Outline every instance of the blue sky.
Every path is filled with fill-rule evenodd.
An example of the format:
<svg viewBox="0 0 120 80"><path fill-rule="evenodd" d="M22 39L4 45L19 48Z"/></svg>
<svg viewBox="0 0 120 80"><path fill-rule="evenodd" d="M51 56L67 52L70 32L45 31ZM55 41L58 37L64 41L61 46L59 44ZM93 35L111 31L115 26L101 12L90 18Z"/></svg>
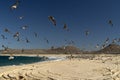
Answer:
<svg viewBox="0 0 120 80"><path fill-rule="evenodd" d="M120 4L119 6L120 1L118 0L18 0L21 2L16 10L10 10L10 6L15 3L16 0L0 0L0 34L4 34L7 38L7 40L2 40L4 39L0 38L0 45L5 45L11 48L37 48L49 48L53 46L57 47L65 45L65 40L69 41L73 40L75 42L75 46L79 47L81 49L92 50L96 50L95 46L97 45L95 44L103 44L107 37L109 37L111 41L115 38L119 38L120 36L120 22L119 24L120 18ZM18 32L16 31L20 32L20 35L22 39L22 41L18 42L12 37L14 33ZM55 19L57 23L56 27L48 20L48 16L54 16ZM70 30L69 32L68 32L64 30L63 29L64 24L65 22ZM23 25L27 25L30 27L26 30L22 30L18 27L25 26ZM8 28L13 34L9 34L4 32L4 28ZM110 20L112 20L114 26L113 27L108 24L108 20L112 19ZM85 34L86 29L87 30L91 33L87 37ZM30 40L30 43L27 43L24 41L26 37ZM38 33L38 38L34 38L34 32ZM21 21L19 18L19 16L24 16L24 17ZM45 38L49 40L49 44L46 43Z"/></svg>

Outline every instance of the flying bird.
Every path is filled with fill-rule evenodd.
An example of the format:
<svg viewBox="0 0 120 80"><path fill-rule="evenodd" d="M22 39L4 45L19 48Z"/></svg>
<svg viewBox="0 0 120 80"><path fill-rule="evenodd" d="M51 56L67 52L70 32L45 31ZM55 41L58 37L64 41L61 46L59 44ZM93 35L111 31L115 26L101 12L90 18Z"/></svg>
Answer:
<svg viewBox="0 0 120 80"><path fill-rule="evenodd" d="M5 48L4 44L3 46L2 44L2 48Z"/></svg>
<svg viewBox="0 0 120 80"><path fill-rule="evenodd" d="M67 28L67 24L64 24L63 29L69 31L68 26Z"/></svg>
<svg viewBox="0 0 120 80"><path fill-rule="evenodd" d="M107 38L104 43L108 44L107 43L109 42L109 38Z"/></svg>
<svg viewBox="0 0 120 80"><path fill-rule="evenodd" d="M16 1L10 8L13 10L17 9L20 2L21 1L17 0Z"/></svg>
<svg viewBox="0 0 120 80"><path fill-rule="evenodd" d="M49 44L49 40L45 38L44 39L47 43L48 44Z"/></svg>
<svg viewBox="0 0 120 80"><path fill-rule="evenodd" d="M120 42L120 38L119 37L118 42Z"/></svg>
<svg viewBox="0 0 120 80"><path fill-rule="evenodd" d="M88 36L90 32L89 31L85 31L85 35Z"/></svg>
<svg viewBox="0 0 120 80"><path fill-rule="evenodd" d="M20 41L19 35L17 38L17 41Z"/></svg>
<svg viewBox="0 0 120 80"><path fill-rule="evenodd" d="M6 51L8 50L8 47L7 47L3 45L2 44L2 49L3 47L5 52Z"/></svg>
<svg viewBox="0 0 120 80"><path fill-rule="evenodd" d="M7 39L7 37L5 37L5 36L1 34L2 39Z"/></svg>
<svg viewBox="0 0 120 80"><path fill-rule="evenodd" d="M55 27L56 25L56 21L54 17L52 16L48 16L48 18L54 25Z"/></svg>
<svg viewBox="0 0 120 80"><path fill-rule="evenodd" d="M117 38L116 38L112 40L112 43L116 43L117 42Z"/></svg>
<svg viewBox="0 0 120 80"><path fill-rule="evenodd" d="M34 33L34 36L37 37L38 37L38 35L35 31Z"/></svg>
<svg viewBox="0 0 120 80"><path fill-rule="evenodd" d="M97 43L96 48L99 48L99 44L98 45Z"/></svg>
<svg viewBox="0 0 120 80"><path fill-rule="evenodd" d="M109 20L108 23L109 25L113 26L112 20Z"/></svg>
<svg viewBox="0 0 120 80"><path fill-rule="evenodd" d="M21 33L17 32L13 35L14 38L19 37L19 34Z"/></svg>
<svg viewBox="0 0 120 80"><path fill-rule="evenodd" d="M9 54L11 55L7 58L10 60L13 60L14 58L13 54Z"/></svg>
<svg viewBox="0 0 120 80"><path fill-rule="evenodd" d="M21 27L20 28L24 30L28 29L28 25L27 27L26 25Z"/></svg>
<svg viewBox="0 0 120 80"><path fill-rule="evenodd" d="M19 18L20 20L24 18L24 16L20 16Z"/></svg>
<svg viewBox="0 0 120 80"><path fill-rule="evenodd" d="M67 27L67 23L66 25L65 23L63 29L65 29L66 31Z"/></svg>
<svg viewBox="0 0 120 80"><path fill-rule="evenodd" d="M30 42L26 37L26 43L30 43Z"/></svg>
<svg viewBox="0 0 120 80"><path fill-rule="evenodd" d="M4 30L4 32L11 33L6 27Z"/></svg>
<svg viewBox="0 0 120 80"><path fill-rule="evenodd" d="M102 49L105 48L106 45L104 43L102 46Z"/></svg>

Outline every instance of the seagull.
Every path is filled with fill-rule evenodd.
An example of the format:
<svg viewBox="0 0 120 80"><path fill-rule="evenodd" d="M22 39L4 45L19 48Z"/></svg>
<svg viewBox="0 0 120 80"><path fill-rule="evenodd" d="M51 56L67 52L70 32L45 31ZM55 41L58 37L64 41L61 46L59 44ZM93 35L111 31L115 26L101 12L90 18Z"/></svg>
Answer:
<svg viewBox="0 0 120 80"><path fill-rule="evenodd" d="M105 48L106 45L104 43L102 46L102 49Z"/></svg>
<svg viewBox="0 0 120 80"><path fill-rule="evenodd" d="M26 26L22 26L21 29L25 30L29 27L25 25Z"/></svg>
<svg viewBox="0 0 120 80"><path fill-rule="evenodd" d="M2 45L3 48L6 48L4 47L6 46Z"/></svg>
<svg viewBox="0 0 120 80"><path fill-rule="evenodd" d="M63 29L69 31L68 26L67 28L67 24L64 24Z"/></svg>
<svg viewBox="0 0 120 80"><path fill-rule="evenodd" d="M5 52L6 51L8 50L8 47L7 47L3 45L2 44L2 49L3 47Z"/></svg>
<svg viewBox="0 0 120 80"><path fill-rule="evenodd" d="M113 39L112 43L116 43L117 42L117 38Z"/></svg>
<svg viewBox="0 0 120 80"><path fill-rule="evenodd" d="M55 27L56 25L56 21L54 17L52 16L48 16L48 18L54 25Z"/></svg>
<svg viewBox="0 0 120 80"><path fill-rule="evenodd" d="M17 38L17 41L20 41L19 35Z"/></svg>
<svg viewBox="0 0 120 80"><path fill-rule="evenodd" d="M38 35L35 31L34 33L34 36L37 37L38 37Z"/></svg>
<svg viewBox="0 0 120 80"><path fill-rule="evenodd" d="M105 41L106 45L108 43L109 39L108 37Z"/></svg>
<svg viewBox="0 0 120 80"><path fill-rule="evenodd" d="M6 32L10 33L10 31L6 28L5 27L4 32Z"/></svg>
<svg viewBox="0 0 120 80"><path fill-rule="evenodd" d="M26 37L26 43L29 43L30 42Z"/></svg>
<svg viewBox="0 0 120 80"><path fill-rule="evenodd" d="M90 32L89 31L85 31L86 36L88 36Z"/></svg>
<svg viewBox="0 0 120 80"><path fill-rule="evenodd" d="M19 37L19 34L21 33L17 32L13 35L14 38Z"/></svg>
<svg viewBox="0 0 120 80"><path fill-rule="evenodd" d="M11 56L7 59L12 60L14 59L14 56Z"/></svg>
<svg viewBox="0 0 120 80"><path fill-rule="evenodd" d="M112 26L113 26L112 20L109 20L108 23L109 24Z"/></svg>
<svg viewBox="0 0 120 80"><path fill-rule="evenodd" d="M46 40L47 44L49 44L49 40L45 38L43 39Z"/></svg>
<svg viewBox="0 0 120 80"><path fill-rule="evenodd" d="M119 37L118 42L120 42L120 38Z"/></svg>
<svg viewBox="0 0 120 80"><path fill-rule="evenodd" d="M99 44L98 45L97 43L96 48L99 48Z"/></svg>
<svg viewBox="0 0 120 80"><path fill-rule="evenodd" d="M67 24L64 24L64 25L63 29L67 29Z"/></svg>
<svg viewBox="0 0 120 80"><path fill-rule="evenodd" d="M21 1L16 0L16 2L10 7L12 10L17 9L20 2Z"/></svg>
<svg viewBox="0 0 120 80"><path fill-rule="evenodd" d="M49 41L47 40L46 41L49 45Z"/></svg>
<svg viewBox="0 0 120 80"><path fill-rule="evenodd" d="M13 60L14 58L15 57L11 54L8 58L9 60Z"/></svg>
<svg viewBox="0 0 120 80"><path fill-rule="evenodd" d="M1 34L2 39L7 39L5 36Z"/></svg>
<svg viewBox="0 0 120 80"><path fill-rule="evenodd" d="M24 16L20 16L19 18L20 20L24 18Z"/></svg>

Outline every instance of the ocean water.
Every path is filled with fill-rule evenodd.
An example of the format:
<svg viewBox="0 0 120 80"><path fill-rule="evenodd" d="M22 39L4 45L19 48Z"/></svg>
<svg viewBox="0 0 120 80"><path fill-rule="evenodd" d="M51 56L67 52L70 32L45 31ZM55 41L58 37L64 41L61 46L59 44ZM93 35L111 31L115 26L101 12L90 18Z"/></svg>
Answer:
<svg viewBox="0 0 120 80"><path fill-rule="evenodd" d="M14 56L14 59L10 60L9 59L8 60L9 56L0 56L0 66L4 66L15 65L19 65L32 63L39 62L47 61L46 60L45 58L41 57L35 57L21 56ZM47 60L50 60L49 57Z"/></svg>

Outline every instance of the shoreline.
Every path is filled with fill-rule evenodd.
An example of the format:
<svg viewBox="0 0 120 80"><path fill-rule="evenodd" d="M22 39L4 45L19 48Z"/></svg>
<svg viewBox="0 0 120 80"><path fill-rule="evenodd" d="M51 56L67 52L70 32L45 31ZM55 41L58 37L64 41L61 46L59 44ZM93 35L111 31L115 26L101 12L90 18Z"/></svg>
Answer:
<svg viewBox="0 0 120 80"><path fill-rule="evenodd" d="M3 67L18 66L27 65L38 63L41 63L53 61L59 61L67 59L65 57L61 57L54 55L55 56L50 56L46 55L48 56L43 55L39 56L31 55L24 54L26 55L15 55L13 56L18 56L19 57L20 56L25 57L23 56L28 57L38 57L42 58L43 57L48 58L46 60L34 62L30 63L27 63L23 64L25 63L16 65L10 65L0 66L0 68ZM5 54L7 55L0 55L1 56L9 56L9 54Z"/></svg>

